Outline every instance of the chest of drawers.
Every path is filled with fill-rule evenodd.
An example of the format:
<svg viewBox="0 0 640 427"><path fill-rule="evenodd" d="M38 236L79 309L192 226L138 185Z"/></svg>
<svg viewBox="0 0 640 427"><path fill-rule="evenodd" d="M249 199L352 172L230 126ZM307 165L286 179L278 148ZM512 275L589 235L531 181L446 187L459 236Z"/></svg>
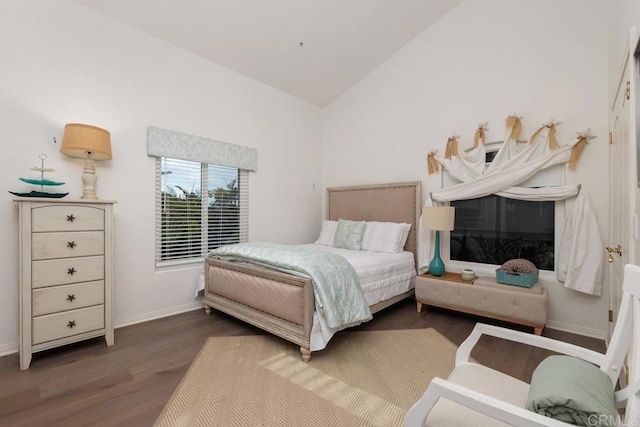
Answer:
<svg viewBox="0 0 640 427"><path fill-rule="evenodd" d="M32 353L99 336L104 336L107 344L112 345L114 341L113 324L113 244L112 231L113 201L91 200L57 200L33 198L15 200L19 208L20 308L20 369L29 369Z"/></svg>

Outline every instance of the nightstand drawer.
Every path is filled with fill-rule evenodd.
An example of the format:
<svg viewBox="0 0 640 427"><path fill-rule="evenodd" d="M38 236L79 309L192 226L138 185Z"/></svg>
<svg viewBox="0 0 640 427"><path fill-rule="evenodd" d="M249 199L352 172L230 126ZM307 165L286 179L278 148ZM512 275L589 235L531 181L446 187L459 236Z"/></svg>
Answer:
<svg viewBox="0 0 640 427"><path fill-rule="evenodd" d="M33 316L38 316L76 309L86 307L102 304L104 303L104 281L95 281L86 283L58 286L36 289L33 292L33 308L32 310Z"/></svg>
<svg viewBox="0 0 640 427"><path fill-rule="evenodd" d="M32 344L34 345L67 337L104 328L104 305L74 310L43 316L33 318Z"/></svg>
<svg viewBox="0 0 640 427"><path fill-rule="evenodd" d="M58 233L34 233L32 237L32 260L76 257L96 255L102 255L104 252L104 233L101 231L92 231L88 232Z"/></svg>
<svg viewBox="0 0 640 427"><path fill-rule="evenodd" d="M97 256L93 257L71 258L48 260L32 261L32 275L31 279L32 288L39 288L43 287L100 280L104 279L104 256Z"/></svg>
<svg viewBox="0 0 640 427"><path fill-rule="evenodd" d="M104 210L94 207L71 205L53 205L34 208L32 212L32 232L61 231L104 230Z"/></svg>

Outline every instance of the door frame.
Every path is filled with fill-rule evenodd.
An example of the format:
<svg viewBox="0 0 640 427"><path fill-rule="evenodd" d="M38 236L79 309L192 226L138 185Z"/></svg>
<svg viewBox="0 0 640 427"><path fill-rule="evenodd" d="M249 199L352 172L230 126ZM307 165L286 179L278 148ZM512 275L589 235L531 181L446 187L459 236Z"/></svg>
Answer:
<svg viewBox="0 0 640 427"><path fill-rule="evenodd" d="M636 117L636 112L640 110L638 106L638 89L640 85L640 47L636 26L630 28L618 77L610 106L609 129L614 136L614 141L610 149L609 172L609 238L607 247L622 246L622 255L613 254L613 263L607 263L608 269L610 322L607 342L611 335L617 317L622 290L622 271L626 263L635 263L638 250L638 199L638 189L639 185L637 169L639 165L636 159L637 148L636 127L640 121ZM621 159L628 159L626 164L614 164L616 160L614 151L620 146L615 143L626 143L625 153L620 153ZM616 125L618 116L616 108L622 108L625 116L622 122L623 129ZM629 86L630 100L625 100L624 94L628 82ZM622 187L627 194L620 193L616 198L616 186ZM621 166L624 166L625 172L620 174ZM628 198L624 201L619 198Z"/></svg>

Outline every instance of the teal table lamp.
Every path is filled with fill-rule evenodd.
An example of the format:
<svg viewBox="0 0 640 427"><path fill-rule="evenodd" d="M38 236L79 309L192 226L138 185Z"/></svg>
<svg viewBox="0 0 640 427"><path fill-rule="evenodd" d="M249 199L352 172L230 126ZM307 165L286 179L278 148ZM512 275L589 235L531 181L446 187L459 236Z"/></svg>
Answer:
<svg viewBox="0 0 640 427"><path fill-rule="evenodd" d="M455 208L448 206L435 206L431 207L424 207L422 212L423 216L423 227L428 230L435 230L435 240L434 255L429 265L429 273L434 276L442 276L445 272L445 266L440 255L440 231L450 231L454 229Z"/></svg>

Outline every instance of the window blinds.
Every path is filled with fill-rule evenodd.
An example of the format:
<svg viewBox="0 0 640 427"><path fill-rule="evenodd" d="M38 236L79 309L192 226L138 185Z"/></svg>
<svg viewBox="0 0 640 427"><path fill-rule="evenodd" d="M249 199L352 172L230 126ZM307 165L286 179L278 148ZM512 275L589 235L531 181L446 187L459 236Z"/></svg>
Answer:
<svg viewBox="0 0 640 427"><path fill-rule="evenodd" d="M206 216L208 227L208 241L207 252L223 245L248 241L248 205L249 201L248 186L248 171L240 169L209 165L207 178L209 195Z"/></svg>
<svg viewBox="0 0 640 427"><path fill-rule="evenodd" d="M156 162L156 264L168 264L203 258L209 250L223 245L248 241L248 218L249 188L248 171L232 167L213 165L191 161L159 157Z"/></svg>

